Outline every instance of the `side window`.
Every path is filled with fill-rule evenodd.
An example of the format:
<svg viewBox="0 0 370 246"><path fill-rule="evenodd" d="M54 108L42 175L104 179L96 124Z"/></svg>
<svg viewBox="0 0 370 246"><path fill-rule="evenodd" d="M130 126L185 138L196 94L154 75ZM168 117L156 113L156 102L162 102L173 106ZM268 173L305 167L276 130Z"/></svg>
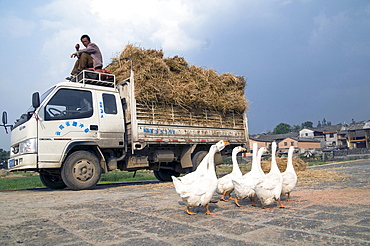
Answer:
<svg viewBox="0 0 370 246"><path fill-rule="evenodd" d="M45 120L60 120L73 119L88 118L93 115L93 109L92 96L90 91L77 90L71 89L60 89L51 99L47 104L45 108Z"/></svg>
<svg viewBox="0 0 370 246"><path fill-rule="evenodd" d="M107 114L117 114L117 107L115 97L113 94L103 94L103 100L104 112Z"/></svg>

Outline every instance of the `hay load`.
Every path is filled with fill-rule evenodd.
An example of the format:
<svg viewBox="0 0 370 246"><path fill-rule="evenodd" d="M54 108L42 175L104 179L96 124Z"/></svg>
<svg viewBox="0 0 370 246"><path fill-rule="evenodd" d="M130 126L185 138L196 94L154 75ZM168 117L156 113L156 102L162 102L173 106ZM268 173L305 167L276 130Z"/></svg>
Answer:
<svg viewBox="0 0 370 246"><path fill-rule="evenodd" d="M167 105L175 105L188 110L199 108L221 112L225 114L230 112L234 112L238 114L244 114L247 107L247 103L244 94L244 90L246 82L243 76L237 76L230 73L226 73L219 75L215 70L189 65L183 57L175 56L171 58L164 58L164 54L162 50L157 50L145 49L128 44L118 57L112 59L112 61L106 68L116 75L117 81L121 81L129 77L130 69L130 62L127 60L119 60L124 57L131 57L133 61L133 70L135 74L135 93L137 101L144 104L159 103Z"/></svg>

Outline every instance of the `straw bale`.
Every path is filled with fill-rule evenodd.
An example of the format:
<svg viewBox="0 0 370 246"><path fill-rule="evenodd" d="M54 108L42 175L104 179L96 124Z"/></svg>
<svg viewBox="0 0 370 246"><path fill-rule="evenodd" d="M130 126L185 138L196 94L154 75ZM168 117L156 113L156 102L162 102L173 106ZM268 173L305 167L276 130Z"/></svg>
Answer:
<svg viewBox="0 0 370 246"><path fill-rule="evenodd" d="M136 99L144 104L156 103L173 104L188 109L199 108L220 111L224 113L231 111L242 114L247 108L247 103L244 94L244 90L247 82L243 76L237 76L230 73L225 73L220 75L213 69L207 69L191 65L182 57L176 56L168 58L164 58L163 50L145 49L128 44L118 57L112 59L112 61L106 68L116 75L117 81L121 81L129 77L130 73L130 62L127 60L119 60L124 57L131 57L133 61L133 70L135 74L135 89Z"/></svg>
<svg viewBox="0 0 370 246"><path fill-rule="evenodd" d="M296 172L297 171L305 171L308 165L308 164L298 157L293 157L293 166ZM276 157L276 161L280 171L283 172L285 171L287 164L287 157ZM270 171L271 165L271 158L268 159L270 160L262 161L261 162L261 167L264 172L267 173Z"/></svg>

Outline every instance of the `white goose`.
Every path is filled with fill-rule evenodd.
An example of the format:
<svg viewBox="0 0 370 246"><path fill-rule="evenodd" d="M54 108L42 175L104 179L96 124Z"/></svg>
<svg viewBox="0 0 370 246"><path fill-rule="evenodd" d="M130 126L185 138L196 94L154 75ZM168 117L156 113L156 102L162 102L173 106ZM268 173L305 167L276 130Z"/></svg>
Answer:
<svg viewBox="0 0 370 246"><path fill-rule="evenodd" d="M270 172L263 177L261 181L257 183L255 187L255 191L257 196L260 200L262 204L262 208L269 208L265 206L273 204L275 200L279 202L280 208L286 208L280 200L280 196L282 189L283 182L283 178L281 173L278 168L276 161L276 150L277 146L275 141L272 144L272 156L271 167Z"/></svg>
<svg viewBox="0 0 370 246"><path fill-rule="evenodd" d="M242 151L245 151L246 149L240 146L238 146L233 149L232 154L232 166L233 164L232 172L218 179L218 183L216 192L219 194L223 194L222 195L220 199L222 201L229 201L224 197L229 195L230 199L234 199L230 196L230 193L234 190L234 186L232 182L232 179L237 179L241 178L243 174L242 173L239 167L237 160L237 154Z"/></svg>
<svg viewBox="0 0 370 246"><path fill-rule="evenodd" d="M207 156L202 160L202 162L195 171L186 175L182 177L176 177L172 176L173 181L176 191L180 196L186 205L186 212L191 215L196 214L196 213L190 211L190 207L205 206L206 208L206 214L212 215L215 213L211 213L209 209L209 203L211 199L217 188L217 178L215 170L214 157L215 153L222 150L228 143L220 140L217 144L211 146Z"/></svg>
<svg viewBox="0 0 370 246"><path fill-rule="evenodd" d="M188 184L192 184L198 177L200 175L205 175L203 174L207 172L208 163L208 159L210 154L211 148L210 149L203 159L202 160L194 171L189 173L184 176L178 178L182 181L182 182L184 185ZM220 151L226 146L224 141L222 140L221 140L215 144L217 149L216 152L219 151Z"/></svg>
<svg viewBox="0 0 370 246"><path fill-rule="evenodd" d="M283 183L281 195L282 196L288 195L286 201L290 201L290 193L295 187L297 183L297 176L293 166L293 162L292 160L293 156L294 148L292 145L289 149L288 154L287 166L286 170L282 173L283 179Z"/></svg>
<svg viewBox="0 0 370 246"><path fill-rule="evenodd" d="M242 207L239 203L239 199L243 199L249 197L252 202L252 206L256 206L255 201L255 193L254 189L256 184L262 179L264 175L260 165L260 160L263 153L265 152L266 148L263 147L259 149L257 154L258 147L256 142L253 146L252 166L250 172L244 174L241 178L232 180L234 187L234 191L236 195L235 199L235 203L238 207Z"/></svg>

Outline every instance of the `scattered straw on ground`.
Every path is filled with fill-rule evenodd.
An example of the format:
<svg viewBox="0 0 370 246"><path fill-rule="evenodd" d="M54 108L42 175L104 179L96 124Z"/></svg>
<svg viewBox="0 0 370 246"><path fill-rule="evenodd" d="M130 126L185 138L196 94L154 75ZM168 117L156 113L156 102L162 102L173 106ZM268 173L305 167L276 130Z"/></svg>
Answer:
<svg viewBox="0 0 370 246"><path fill-rule="evenodd" d="M298 157L293 157L293 164L295 171L303 171L307 169L308 164ZM287 164L287 157L276 157L276 161L280 171L283 172L285 171ZM270 159L265 161L261 161L261 166L263 171L266 173L270 171L271 163L271 157Z"/></svg>
<svg viewBox="0 0 370 246"><path fill-rule="evenodd" d="M304 171L297 171L298 180L300 183L304 183L313 184L328 181L343 180L347 177L345 177L333 171L308 169Z"/></svg>
<svg viewBox="0 0 370 246"><path fill-rule="evenodd" d="M121 60L124 57L131 57L133 61L133 70L135 74L135 89L136 99L145 104L156 103L173 104L187 109L200 108L219 111L224 113L232 111L239 113L244 113L247 107L247 103L244 94L244 89L246 85L246 80L241 76L237 76L230 73L226 73L219 75L215 70L189 65L183 57L164 58L164 54L162 50L145 49L128 44L118 57L112 59L112 61L106 68L116 75L117 81L121 81L129 77L130 73L130 63L127 59Z"/></svg>

